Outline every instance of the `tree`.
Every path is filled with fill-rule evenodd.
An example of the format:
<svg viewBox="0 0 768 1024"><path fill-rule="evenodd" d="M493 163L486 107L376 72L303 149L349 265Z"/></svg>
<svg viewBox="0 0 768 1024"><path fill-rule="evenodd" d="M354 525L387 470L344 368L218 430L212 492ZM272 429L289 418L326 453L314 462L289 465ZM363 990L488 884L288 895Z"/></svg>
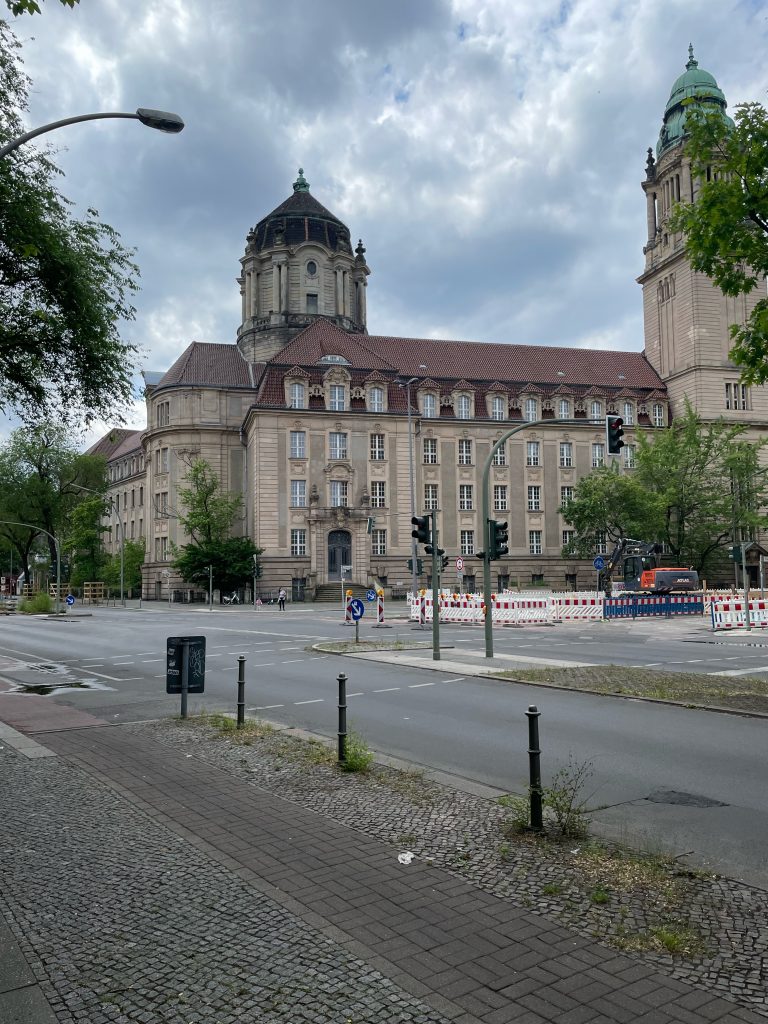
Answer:
<svg viewBox="0 0 768 1024"><path fill-rule="evenodd" d="M132 590L141 588L141 568L146 556L146 551L143 541L128 540L123 543L123 585L126 590ZM120 584L120 576L121 558L119 552L108 557L101 577L93 577L103 579L110 587L117 588Z"/></svg>
<svg viewBox="0 0 768 1024"><path fill-rule="evenodd" d="M72 421L119 417L132 395L132 378L137 348L120 339L119 325L135 316L129 297L137 290L138 269L111 226L101 222L95 209L79 220L70 214L70 204L55 187L54 180L60 173L47 151L24 145L0 161L0 410L16 413L22 420L36 420L54 415ZM18 40L5 22L0 21L0 143L24 133L21 114L26 109L30 82L22 70Z"/></svg>
<svg viewBox="0 0 768 1024"><path fill-rule="evenodd" d="M70 515L75 507L89 497L87 488L105 492L107 484L105 460L100 457L80 454L62 425L42 423L32 427L16 429L0 448L0 520L28 524L24 527L0 524L0 534L12 544L29 580L29 556L37 537L44 537L50 553L51 564L55 564L55 546L52 539L43 532L58 537L67 532Z"/></svg>
<svg viewBox="0 0 768 1024"><path fill-rule="evenodd" d="M12 14L16 16L24 13L33 14L42 12L37 0L5 0L6 5ZM58 0L62 5L74 8L79 2L79 0Z"/></svg>
<svg viewBox="0 0 768 1024"><path fill-rule="evenodd" d="M207 587L209 580L209 569L213 568L213 584L217 589L230 590L242 586L253 577L258 556L262 553L249 538L230 536L233 524L242 512L242 500L239 495L222 491L218 478L207 461L199 459L192 463L187 477L190 487L179 489L179 501L185 513L178 516L191 541L175 550L174 569L188 582Z"/></svg>
<svg viewBox="0 0 768 1024"><path fill-rule="evenodd" d="M109 528L103 525L103 517L108 514L110 504L103 498L96 495L85 499L73 509L69 517L68 531L64 539L64 549L69 554L71 566L69 581L72 586L80 586L87 581L102 580L106 559L106 555L103 546L103 535Z"/></svg>
<svg viewBox="0 0 768 1024"><path fill-rule="evenodd" d="M687 403L685 412L668 430L654 434L652 441L638 432L637 468L630 474L619 474L618 469L601 469L578 482L573 500L561 509L565 519L578 532L575 541L564 550L564 554L588 556L595 552L594 541L596 533L603 532L614 542L622 536L664 544L677 565L691 565L704 576L723 563L723 550L737 539L750 537L768 524L768 517L760 511L768 504L768 469L761 466L759 456L764 443L752 444L742 439L746 427L722 422L704 423Z"/></svg>
<svg viewBox="0 0 768 1024"><path fill-rule="evenodd" d="M670 230L685 232L686 253L693 269L707 274L727 296L750 294L758 285L765 291L763 279L768 272L768 189L765 184L768 165L768 112L759 102L738 105L735 112L735 127L731 127L718 112L707 112L693 104L686 116L687 147L692 159L692 172L700 181L695 203L677 203L669 223ZM762 297L753 309L746 323L730 325L730 333L735 343L730 354L733 361L742 368L742 380L750 385L768 381L768 299Z"/></svg>

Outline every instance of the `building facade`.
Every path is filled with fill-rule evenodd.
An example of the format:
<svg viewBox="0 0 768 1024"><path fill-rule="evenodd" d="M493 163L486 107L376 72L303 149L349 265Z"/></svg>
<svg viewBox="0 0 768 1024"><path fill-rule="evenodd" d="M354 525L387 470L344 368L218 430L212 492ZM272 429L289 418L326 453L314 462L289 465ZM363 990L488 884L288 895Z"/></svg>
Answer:
<svg viewBox="0 0 768 1024"><path fill-rule="evenodd" d="M649 150L645 181L648 231L642 283L646 352L600 351L512 343L488 344L368 335L366 326L369 267L361 240L353 251L348 228L313 197L301 169L290 196L248 233L238 281L243 305L236 344L191 344L165 374L146 375L147 428L124 437L109 457L110 484L124 519L124 536L146 539L143 597L161 597L184 584L172 574L172 547L186 542L179 521L179 490L194 459L208 460L224 488L243 495L243 519L235 526L263 549L261 590L285 586L295 598L312 597L346 577L359 585L378 584L396 594L410 586L411 513L436 512L441 543L451 561L443 582L456 584L455 557L464 557L464 588L473 589L480 576L482 471L492 446L507 430L520 427L493 459L489 485L490 516L509 521L509 555L493 564L494 586L586 587L594 584L592 564L561 557L571 535L560 511L580 478L606 462L604 418L609 412L624 416L626 437L621 463L631 473L635 452L634 431L663 431L688 399L703 418L729 417L758 431L768 425L768 399L764 388L745 389L728 357L730 323L744 321L757 298L727 299L686 262L682 238L665 227L674 201L697 195L684 145L684 116L690 100L715 104L725 116L725 100L712 76L699 69L691 51L685 71L673 85L656 151Z"/></svg>

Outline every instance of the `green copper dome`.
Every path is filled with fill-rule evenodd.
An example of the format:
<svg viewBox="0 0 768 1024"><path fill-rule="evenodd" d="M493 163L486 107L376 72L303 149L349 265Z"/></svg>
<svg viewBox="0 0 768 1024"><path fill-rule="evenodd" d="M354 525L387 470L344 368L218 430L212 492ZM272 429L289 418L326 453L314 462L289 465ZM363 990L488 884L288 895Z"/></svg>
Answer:
<svg viewBox="0 0 768 1024"><path fill-rule="evenodd" d="M714 77L708 72L700 68L693 55L693 46L689 45L689 59L686 65L686 70L673 84L665 110L663 123L656 149L657 157L673 146L681 142L684 136L686 113L691 104L704 105L719 109L724 120L729 126L733 126L733 121L725 113L727 102Z"/></svg>

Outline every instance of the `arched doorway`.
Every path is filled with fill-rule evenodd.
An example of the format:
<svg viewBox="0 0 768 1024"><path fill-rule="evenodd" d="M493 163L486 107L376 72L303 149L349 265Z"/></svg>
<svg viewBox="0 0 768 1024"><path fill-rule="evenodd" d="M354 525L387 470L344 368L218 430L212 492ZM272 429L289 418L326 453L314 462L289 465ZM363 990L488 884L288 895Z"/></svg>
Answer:
<svg viewBox="0 0 768 1024"><path fill-rule="evenodd" d="M341 580L341 566L351 566L351 534L345 530L334 530L328 534L328 581Z"/></svg>

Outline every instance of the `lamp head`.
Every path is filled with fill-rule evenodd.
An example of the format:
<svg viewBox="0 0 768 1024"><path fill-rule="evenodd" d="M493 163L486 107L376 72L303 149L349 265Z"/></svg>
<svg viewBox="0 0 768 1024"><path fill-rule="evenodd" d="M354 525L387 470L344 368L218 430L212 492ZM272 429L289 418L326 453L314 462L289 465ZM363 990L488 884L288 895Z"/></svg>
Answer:
<svg viewBox="0 0 768 1024"><path fill-rule="evenodd" d="M147 108L137 108L136 115L141 123L152 128L168 133L178 133L182 131L185 125L181 117L175 113Z"/></svg>

